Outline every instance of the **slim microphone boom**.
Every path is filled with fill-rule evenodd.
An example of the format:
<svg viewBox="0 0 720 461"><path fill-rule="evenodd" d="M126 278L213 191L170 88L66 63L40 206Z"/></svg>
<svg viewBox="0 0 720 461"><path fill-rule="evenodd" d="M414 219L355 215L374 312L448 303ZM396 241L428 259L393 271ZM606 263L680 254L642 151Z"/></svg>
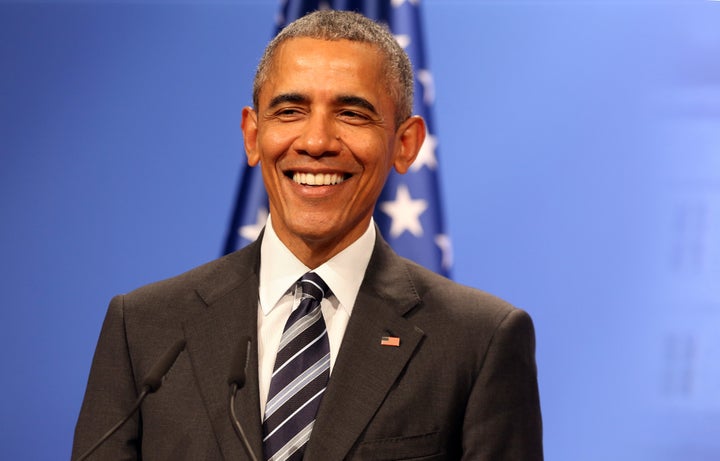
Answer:
<svg viewBox="0 0 720 461"><path fill-rule="evenodd" d="M235 354L228 380L230 387L230 399L229 403L230 417L235 431L244 446L246 452L252 461L257 461L235 411L235 398L237 391L244 386L246 379L246 372L249 360L251 346L251 341L250 337L242 337Z"/></svg>
<svg viewBox="0 0 720 461"><path fill-rule="evenodd" d="M147 395L158 390L162 383L162 380L174 363L179 355L185 347L186 343L184 339L180 339L174 343L154 365L146 376L142 383L142 391L131 409L126 416L122 419L105 434L92 447L75 461L84 461L111 436L124 425L137 410Z"/></svg>

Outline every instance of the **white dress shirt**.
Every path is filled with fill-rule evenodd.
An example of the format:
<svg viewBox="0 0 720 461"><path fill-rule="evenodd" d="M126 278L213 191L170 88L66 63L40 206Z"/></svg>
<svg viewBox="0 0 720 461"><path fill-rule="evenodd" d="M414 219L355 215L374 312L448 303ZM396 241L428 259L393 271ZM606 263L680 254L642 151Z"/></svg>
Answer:
<svg viewBox="0 0 720 461"><path fill-rule="evenodd" d="M272 226L271 218L268 217L261 245L261 258L259 284L258 329L259 390L261 419L264 414L275 358L285 324L295 306L293 306L295 284L300 277L311 270L295 257L291 252L279 239ZM345 249L313 271L322 278L332 291L332 295L322 300L321 307L328 334L330 349L330 369L331 373L361 284L375 244L375 227L372 218L370 224L363 235Z"/></svg>

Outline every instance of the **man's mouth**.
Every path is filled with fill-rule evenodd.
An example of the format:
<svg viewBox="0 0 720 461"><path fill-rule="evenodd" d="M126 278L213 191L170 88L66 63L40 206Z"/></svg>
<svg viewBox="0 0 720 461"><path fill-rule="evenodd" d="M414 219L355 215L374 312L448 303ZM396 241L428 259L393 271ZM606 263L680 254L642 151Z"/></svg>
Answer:
<svg viewBox="0 0 720 461"><path fill-rule="evenodd" d="M312 173L308 173L294 172L291 179L296 183L301 185L320 186L338 185L347 179L345 175L336 173L320 173L316 174Z"/></svg>

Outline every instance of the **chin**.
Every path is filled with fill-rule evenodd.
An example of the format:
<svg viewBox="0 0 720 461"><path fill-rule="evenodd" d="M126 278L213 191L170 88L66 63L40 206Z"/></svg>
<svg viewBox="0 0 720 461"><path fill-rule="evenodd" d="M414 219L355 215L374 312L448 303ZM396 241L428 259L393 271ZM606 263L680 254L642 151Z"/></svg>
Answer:
<svg viewBox="0 0 720 461"><path fill-rule="evenodd" d="M315 222L308 220L296 223L288 227L293 234L300 236L305 239L314 240L320 240L328 238L332 233L330 217L329 219L318 222Z"/></svg>

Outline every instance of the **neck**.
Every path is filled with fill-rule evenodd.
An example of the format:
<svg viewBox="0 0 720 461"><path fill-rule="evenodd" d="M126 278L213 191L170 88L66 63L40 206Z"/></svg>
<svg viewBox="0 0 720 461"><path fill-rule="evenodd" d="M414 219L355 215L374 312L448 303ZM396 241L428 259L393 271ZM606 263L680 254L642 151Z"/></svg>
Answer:
<svg viewBox="0 0 720 461"><path fill-rule="evenodd" d="M339 253L346 249L355 242L367 231L370 221L363 226L357 226L347 234L334 238L329 238L307 235L299 235L288 232L284 228L280 228L272 222L273 229L278 238L295 257L307 267L313 270L325 263Z"/></svg>
<svg viewBox="0 0 720 461"><path fill-rule="evenodd" d="M345 249L362 235L361 234L351 239L345 239L339 242L321 240L299 239L291 239L287 240L280 235L277 235L283 243L304 265L313 270L320 266Z"/></svg>

